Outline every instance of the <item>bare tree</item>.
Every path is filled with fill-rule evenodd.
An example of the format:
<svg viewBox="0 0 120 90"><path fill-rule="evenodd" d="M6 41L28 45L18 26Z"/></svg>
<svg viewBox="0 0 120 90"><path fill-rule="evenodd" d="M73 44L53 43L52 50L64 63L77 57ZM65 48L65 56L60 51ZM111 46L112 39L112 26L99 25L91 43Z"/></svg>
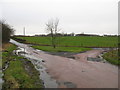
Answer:
<svg viewBox="0 0 120 90"><path fill-rule="evenodd" d="M53 48L56 48L57 37L57 33L61 30L59 28L58 30L59 19L57 18L54 20L52 19L47 22L46 24L46 28L47 32L49 32L51 36L51 41Z"/></svg>

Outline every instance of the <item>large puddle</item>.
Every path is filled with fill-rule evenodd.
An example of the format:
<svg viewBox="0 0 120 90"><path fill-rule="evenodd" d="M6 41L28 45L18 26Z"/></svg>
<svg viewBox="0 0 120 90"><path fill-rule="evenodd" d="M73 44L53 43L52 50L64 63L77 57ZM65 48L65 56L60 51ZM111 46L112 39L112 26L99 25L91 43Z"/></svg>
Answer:
<svg viewBox="0 0 120 90"><path fill-rule="evenodd" d="M40 73L40 78L43 82L45 88L57 88L58 86L58 85L57 81L52 78L51 77L48 73L47 74L46 68L44 64L45 64L44 60L43 60L40 58L35 57L34 54L30 53L30 49L33 49L28 46L24 44L19 43L11 39L10 42L18 46L18 49L14 51L14 53L20 56L22 56L26 58L32 62L35 67ZM36 52L43 52L39 50L39 51Z"/></svg>

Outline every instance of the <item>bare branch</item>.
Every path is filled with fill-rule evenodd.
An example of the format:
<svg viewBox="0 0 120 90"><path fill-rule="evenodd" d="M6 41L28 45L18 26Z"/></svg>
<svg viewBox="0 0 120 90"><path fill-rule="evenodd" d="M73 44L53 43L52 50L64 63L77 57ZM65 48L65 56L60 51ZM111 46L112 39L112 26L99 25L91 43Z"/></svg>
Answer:
<svg viewBox="0 0 120 90"><path fill-rule="evenodd" d="M56 45L56 42L57 34L60 30L59 28L58 30L59 19L57 17L54 21L53 19L49 20L46 24L46 29L49 33L50 32L51 37L52 45L55 49Z"/></svg>

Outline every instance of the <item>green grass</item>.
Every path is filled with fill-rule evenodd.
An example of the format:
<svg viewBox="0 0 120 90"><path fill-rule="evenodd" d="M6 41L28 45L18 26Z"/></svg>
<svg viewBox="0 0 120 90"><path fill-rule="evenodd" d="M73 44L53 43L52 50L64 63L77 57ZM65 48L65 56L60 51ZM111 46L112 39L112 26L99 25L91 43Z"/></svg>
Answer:
<svg viewBox="0 0 120 90"><path fill-rule="evenodd" d="M23 67L21 62L19 61L11 61L9 67L4 73L5 73L4 77L6 80L7 83L8 81L8 85L12 88L27 87L25 88L29 87L29 88L33 87L33 84L31 84L31 80L32 81L29 76L25 71ZM9 84L12 83L13 83L13 85Z"/></svg>
<svg viewBox="0 0 120 90"><path fill-rule="evenodd" d="M14 46L16 45L10 44L8 48L7 46L6 50L9 52L3 52L2 54L2 58L3 64L4 66L6 61L7 63L9 60L9 67L2 73L4 73L4 77L2 78L6 81L3 84L3 89L6 89L7 90L11 88L42 88L41 80L39 78L39 73L35 68L31 62L26 59L22 57L20 57L16 55L14 55L12 54L13 50L14 50L18 47ZM26 64L30 69L30 71L27 71L25 68ZM24 63L27 62L27 64Z"/></svg>
<svg viewBox="0 0 120 90"><path fill-rule="evenodd" d="M63 46L74 46L89 47L117 47L118 45L118 37L101 37L93 36L95 37L85 36L80 36L82 37L78 36L74 37L72 36L68 36L66 37L59 37L57 41L58 45ZM25 39L27 43L41 44L46 45L51 45L51 38L49 37L18 37L16 38Z"/></svg>
<svg viewBox="0 0 120 90"><path fill-rule="evenodd" d="M31 46L34 48L45 51L54 52L77 52L75 53L80 52L81 52L89 50L92 50L90 48L86 48L74 47L58 47L54 48L50 46Z"/></svg>
<svg viewBox="0 0 120 90"><path fill-rule="evenodd" d="M2 52L2 65L4 68L5 63L11 59L13 57L7 57L11 55L12 51L16 49L16 46L9 43L7 46L6 48L5 46L5 50L7 50L7 52Z"/></svg>
<svg viewBox="0 0 120 90"><path fill-rule="evenodd" d="M43 86L39 84L40 85L37 85L35 84L36 80L39 80L39 77L38 79L36 75L35 74L36 77L30 76L26 71L24 68L24 66L22 62L23 61L18 60L14 61L11 61L8 69L7 70L6 69L4 73L4 77L6 81L6 82L4 86L7 88L40 88Z"/></svg>
<svg viewBox="0 0 120 90"><path fill-rule="evenodd" d="M112 64L119 65L120 65L120 60L119 59L120 57L118 55L118 50L115 50L108 52L103 55L103 58Z"/></svg>

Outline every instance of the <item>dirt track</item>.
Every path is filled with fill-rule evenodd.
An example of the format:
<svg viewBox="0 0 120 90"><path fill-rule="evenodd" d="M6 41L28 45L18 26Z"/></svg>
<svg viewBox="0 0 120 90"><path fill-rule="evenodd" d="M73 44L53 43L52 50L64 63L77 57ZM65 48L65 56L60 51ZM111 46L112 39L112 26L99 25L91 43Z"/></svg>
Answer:
<svg viewBox="0 0 120 90"><path fill-rule="evenodd" d="M118 69L117 67L107 63L103 63L90 61L87 61L87 57L95 57L99 55L102 51L100 50L93 50L80 54L76 55L76 58L77 60L72 59L58 56L55 56L39 52L38 51L36 55L34 52L34 56L41 58L45 61L45 66L49 69L47 70L52 77L58 81L61 82L59 87L70 87L68 86L67 86L63 83L67 82L75 87L80 88L117 88L118 86Z"/></svg>

